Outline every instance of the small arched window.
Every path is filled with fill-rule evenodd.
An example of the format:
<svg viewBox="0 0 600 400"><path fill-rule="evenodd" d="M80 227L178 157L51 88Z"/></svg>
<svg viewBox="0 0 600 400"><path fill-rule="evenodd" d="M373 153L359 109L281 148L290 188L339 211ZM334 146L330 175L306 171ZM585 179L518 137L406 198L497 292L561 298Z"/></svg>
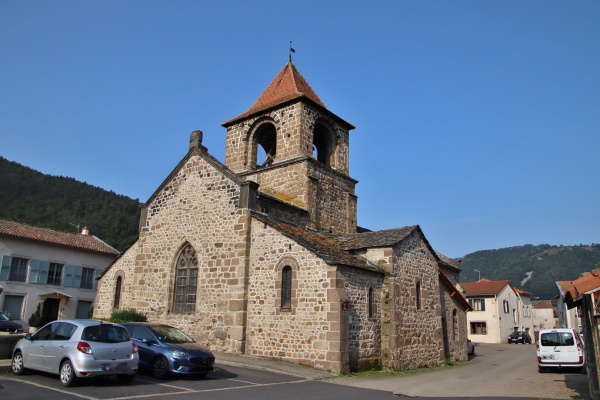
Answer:
<svg viewBox="0 0 600 400"><path fill-rule="evenodd" d="M371 286L368 290L368 317L370 318L374 318L375 314L375 305L374 292L372 287Z"/></svg>
<svg viewBox="0 0 600 400"><path fill-rule="evenodd" d="M174 293L173 310L174 313L191 313L195 312L197 286L198 282L198 261L195 250L192 246L188 244L184 247L179 256L177 261Z"/></svg>
<svg viewBox="0 0 600 400"><path fill-rule="evenodd" d="M114 297L113 308L114 308L118 309L120 305L121 294L122 286L122 277L118 276L116 280L115 287Z"/></svg>
<svg viewBox="0 0 600 400"><path fill-rule="evenodd" d="M292 284L292 270L290 266L286 265L282 270L282 274L281 297L281 308L287 308L287 309L291 308Z"/></svg>
<svg viewBox="0 0 600 400"><path fill-rule="evenodd" d="M415 290L416 292L415 294L416 298L416 306L417 310L421 309L421 283L417 281Z"/></svg>
<svg viewBox="0 0 600 400"><path fill-rule="evenodd" d="M459 339L458 324L458 320L457 309L453 310L453 337L454 341L458 341Z"/></svg>

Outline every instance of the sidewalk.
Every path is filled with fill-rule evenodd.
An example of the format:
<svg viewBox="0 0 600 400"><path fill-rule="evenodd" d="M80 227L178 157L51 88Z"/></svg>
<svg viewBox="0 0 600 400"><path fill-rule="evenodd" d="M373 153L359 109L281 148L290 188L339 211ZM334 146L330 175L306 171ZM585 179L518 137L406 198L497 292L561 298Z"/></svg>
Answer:
<svg viewBox="0 0 600 400"><path fill-rule="evenodd" d="M286 374L306 379L311 380L335 377L335 374L325 371L318 370L308 367L284 361L257 357L241 354L221 353L215 352L216 366L234 366L252 369ZM0 359L0 372L6 372L10 371L11 359Z"/></svg>

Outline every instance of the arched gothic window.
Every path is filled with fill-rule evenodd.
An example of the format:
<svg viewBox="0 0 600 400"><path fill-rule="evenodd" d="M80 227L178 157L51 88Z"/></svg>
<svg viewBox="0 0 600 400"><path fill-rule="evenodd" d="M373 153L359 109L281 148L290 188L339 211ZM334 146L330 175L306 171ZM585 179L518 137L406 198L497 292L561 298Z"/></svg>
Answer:
<svg viewBox="0 0 600 400"><path fill-rule="evenodd" d="M292 284L292 270L290 266L286 265L282 270L282 274L281 297L281 308L291 308Z"/></svg>
<svg viewBox="0 0 600 400"><path fill-rule="evenodd" d="M118 309L120 305L121 294L122 286L122 277L118 276L116 280L114 296L113 308L114 308Z"/></svg>
<svg viewBox="0 0 600 400"><path fill-rule="evenodd" d="M198 281L198 260L194 248L188 244L182 250L178 258L176 266L176 273L174 293L173 310L174 313L191 313L195 312L197 287Z"/></svg>

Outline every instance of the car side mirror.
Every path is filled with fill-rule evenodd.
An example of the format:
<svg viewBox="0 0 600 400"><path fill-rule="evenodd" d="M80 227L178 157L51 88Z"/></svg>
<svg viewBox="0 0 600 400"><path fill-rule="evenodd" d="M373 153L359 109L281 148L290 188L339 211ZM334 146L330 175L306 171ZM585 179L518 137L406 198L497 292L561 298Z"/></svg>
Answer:
<svg viewBox="0 0 600 400"><path fill-rule="evenodd" d="M31 334L32 333L26 333L24 337L25 339L30 341L34 339L33 338Z"/></svg>
<svg viewBox="0 0 600 400"><path fill-rule="evenodd" d="M145 338L141 340L143 341L142 342L147 345L149 346L153 344L156 344L156 341L152 339Z"/></svg>

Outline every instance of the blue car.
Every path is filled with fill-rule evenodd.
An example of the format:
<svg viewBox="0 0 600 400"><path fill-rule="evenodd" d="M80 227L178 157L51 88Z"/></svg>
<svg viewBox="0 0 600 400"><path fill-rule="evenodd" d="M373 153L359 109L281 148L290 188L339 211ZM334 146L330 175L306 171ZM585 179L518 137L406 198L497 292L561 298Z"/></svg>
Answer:
<svg viewBox="0 0 600 400"><path fill-rule="evenodd" d="M0 312L0 332L17 333L22 333L23 331L23 327L19 324L15 322L4 314Z"/></svg>
<svg viewBox="0 0 600 400"><path fill-rule="evenodd" d="M142 323L134 322L122 324L128 331L134 342L138 345L140 369L149 370L156 379L163 379L172 374L179 374L203 377L214 370L215 358L212 352L197 343L182 331L172 326L158 323Z"/></svg>

